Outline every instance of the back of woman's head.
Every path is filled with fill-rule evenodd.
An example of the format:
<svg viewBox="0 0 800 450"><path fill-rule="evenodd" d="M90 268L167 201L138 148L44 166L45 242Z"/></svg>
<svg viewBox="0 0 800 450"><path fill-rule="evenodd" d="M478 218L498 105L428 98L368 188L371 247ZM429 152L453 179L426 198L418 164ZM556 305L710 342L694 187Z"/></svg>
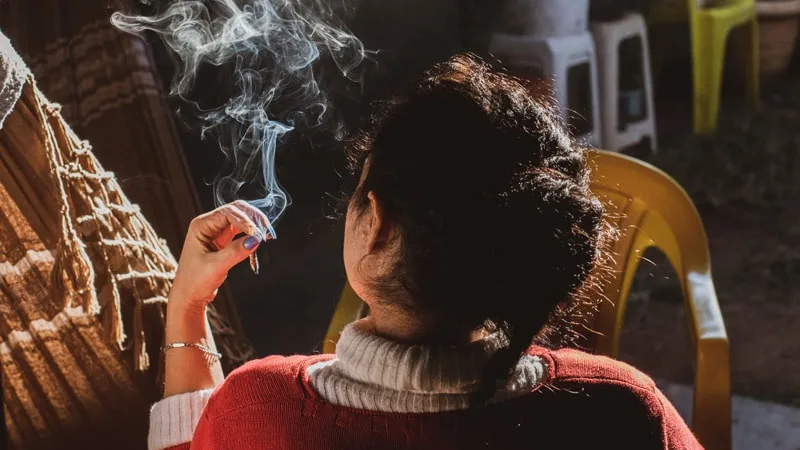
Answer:
<svg viewBox="0 0 800 450"><path fill-rule="evenodd" d="M432 68L406 95L387 105L371 131L359 139L352 155L356 170L368 159L368 167L350 205L357 209L368 205L367 194L372 191L387 218L398 228L399 252L388 275L372 284L385 292L384 298L429 319L444 336L486 327L506 331L512 346L489 363L487 383L507 377L509 370L558 306L583 301L588 277L598 263L609 230L601 203L590 193L585 151L572 142L553 113L513 78L493 71L474 56L460 55Z"/></svg>

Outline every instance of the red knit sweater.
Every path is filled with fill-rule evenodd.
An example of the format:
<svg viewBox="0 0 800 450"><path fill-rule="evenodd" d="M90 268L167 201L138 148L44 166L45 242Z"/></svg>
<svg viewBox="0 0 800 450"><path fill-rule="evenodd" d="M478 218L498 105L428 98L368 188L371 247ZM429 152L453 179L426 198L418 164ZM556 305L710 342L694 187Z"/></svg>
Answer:
<svg viewBox="0 0 800 450"><path fill-rule="evenodd" d="M546 359L549 369L547 382L530 393L508 401L472 410L422 414L403 414L375 412L331 405L322 400L309 385L307 369L311 364L331 358L331 355L282 357L274 356L252 362L233 372L212 396L197 426L192 443L174 447L173 450L202 449L465 449L469 448L498 449L697 449L701 447L675 409L648 377L624 363L572 350L551 351L534 347L530 352Z"/></svg>

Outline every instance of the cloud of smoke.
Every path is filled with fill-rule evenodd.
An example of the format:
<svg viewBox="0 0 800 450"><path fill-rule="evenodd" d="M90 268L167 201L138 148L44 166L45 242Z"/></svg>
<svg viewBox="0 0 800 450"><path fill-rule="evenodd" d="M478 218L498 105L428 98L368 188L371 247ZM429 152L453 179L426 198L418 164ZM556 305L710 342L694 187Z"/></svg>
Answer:
<svg viewBox="0 0 800 450"><path fill-rule="evenodd" d="M204 108L195 103L205 135L214 135L233 168L232 172L218 175L214 185L215 202L219 205L241 198L242 186L255 184L261 190L258 198L245 200L263 210L272 223L278 220L291 201L276 178L275 162L276 146L300 121L311 126L322 123L326 116L328 101L315 76L313 65L322 57L329 57L345 76L350 76L366 57L363 44L347 30L328 0L209 0L205 1L173 0L163 12L151 16L112 14L112 23L121 30L133 33L155 32L175 56L176 70L170 93L188 101L201 67L206 65L233 66L232 85L224 88L231 94L222 104L211 108Z"/></svg>

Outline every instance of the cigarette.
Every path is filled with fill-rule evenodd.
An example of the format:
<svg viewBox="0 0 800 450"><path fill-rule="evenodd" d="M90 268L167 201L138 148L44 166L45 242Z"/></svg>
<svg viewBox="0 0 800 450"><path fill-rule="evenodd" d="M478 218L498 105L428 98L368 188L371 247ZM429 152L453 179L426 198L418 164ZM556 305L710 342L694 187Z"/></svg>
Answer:
<svg viewBox="0 0 800 450"><path fill-rule="evenodd" d="M254 274L258 275L259 273L259 262L256 253L252 253L249 257L250 266Z"/></svg>
<svg viewBox="0 0 800 450"><path fill-rule="evenodd" d="M267 229L263 231L260 229L257 237L261 240L265 241L269 239L273 239L276 237L276 233L274 229L271 224L268 222L262 225ZM249 261L252 272L257 275L259 274L260 266L258 258L255 252L249 256Z"/></svg>

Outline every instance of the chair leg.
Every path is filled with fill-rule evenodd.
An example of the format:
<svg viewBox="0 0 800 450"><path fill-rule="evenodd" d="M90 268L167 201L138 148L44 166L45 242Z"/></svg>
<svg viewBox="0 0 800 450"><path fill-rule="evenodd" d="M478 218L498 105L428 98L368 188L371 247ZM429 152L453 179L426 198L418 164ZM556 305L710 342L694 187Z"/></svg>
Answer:
<svg viewBox="0 0 800 450"><path fill-rule="evenodd" d="M696 134L713 134L716 130L717 126L725 51L725 44L729 30L701 24L692 24L692 43L694 98L694 129Z"/></svg>
<svg viewBox="0 0 800 450"><path fill-rule="evenodd" d="M650 63L652 78L652 90L657 93L663 74L663 70L665 66L667 58L666 57L669 47L667 37L673 37L668 35L662 27L654 27L649 36L649 43Z"/></svg>
<svg viewBox="0 0 800 450"><path fill-rule="evenodd" d="M758 20L754 17L747 26L748 37L745 41L747 46L743 50L749 59L746 65L747 99L751 110L757 110L759 105L760 93L760 65Z"/></svg>
<svg viewBox="0 0 800 450"><path fill-rule="evenodd" d="M696 358L695 389L692 424L692 429L700 442L707 450L730 450L732 446L732 418L729 344L727 339L711 339L698 344Z"/></svg>

